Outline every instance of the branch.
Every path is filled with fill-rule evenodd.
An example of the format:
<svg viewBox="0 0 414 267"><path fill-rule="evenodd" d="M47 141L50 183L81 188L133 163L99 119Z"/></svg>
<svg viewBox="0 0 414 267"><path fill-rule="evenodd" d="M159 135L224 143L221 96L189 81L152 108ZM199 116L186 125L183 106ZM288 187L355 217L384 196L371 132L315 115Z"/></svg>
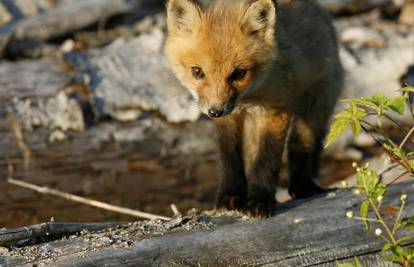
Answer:
<svg viewBox="0 0 414 267"><path fill-rule="evenodd" d="M75 234L83 230L93 231L97 231L118 226L123 223L76 223L54 222L48 222L30 226L14 229L0 230L0 246L7 246L22 245L25 243L31 243L37 238L48 240L52 238L59 238L63 236Z"/></svg>
<svg viewBox="0 0 414 267"><path fill-rule="evenodd" d="M414 127L412 127L408 134L407 133L404 139L401 143L399 147L401 149L403 149L404 146L410 137L414 132Z"/></svg>
<svg viewBox="0 0 414 267"><path fill-rule="evenodd" d="M116 206L106 203L94 200L89 199L75 195L53 189L46 187L42 187L25 182L9 178L8 181L9 183L44 194L53 195L65 199L95 207L106 210L128 215L135 217L153 220L159 219L160 220L169 220L172 218L152 214L121 207Z"/></svg>

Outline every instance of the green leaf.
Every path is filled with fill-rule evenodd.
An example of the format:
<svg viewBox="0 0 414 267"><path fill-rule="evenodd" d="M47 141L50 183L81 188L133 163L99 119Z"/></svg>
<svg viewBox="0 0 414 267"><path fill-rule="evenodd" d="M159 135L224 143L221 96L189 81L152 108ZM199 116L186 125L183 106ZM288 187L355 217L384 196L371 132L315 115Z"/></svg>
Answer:
<svg viewBox="0 0 414 267"><path fill-rule="evenodd" d="M401 263L403 260L403 258L397 255L392 254L390 255L389 255L383 258L387 261L388 261L396 263L401 264Z"/></svg>
<svg viewBox="0 0 414 267"><path fill-rule="evenodd" d="M347 129L349 125L349 121L344 119L336 119L332 124L330 130L328 134L326 143L325 147L329 146L332 143L342 135Z"/></svg>
<svg viewBox="0 0 414 267"><path fill-rule="evenodd" d="M338 267L356 267L351 263L341 263L337 262L336 265Z"/></svg>
<svg viewBox="0 0 414 267"><path fill-rule="evenodd" d="M354 257L355 265L357 267L362 267L362 265L358 258L356 257Z"/></svg>
<svg viewBox="0 0 414 267"><path fill-rule="evenodd" d="M391 252L395 255L402 257L404 256L404 252L403 248L402 248L399 246L395 246L391 248Z"/></svg>
<svg viewBox="0 0 414 267"><path fill-rule="evenodd" d="M371 102L375 104L379 107L383 107L387 105L389 102L389 98L381 94L375 94L370 98L368 98Z"/></svg>
<svg viewBox="0 0 414 267"><path fill-rule="evenodd" d="M352 113L351 114L350 119L354 120L358 120L358 121L368 116L368 114L365 110L354 105L352 105L351 109Z"/></svg>
<svg viewBox="0 0 414 267"><path fill-rule="evenodd" d="M357 136L360 134L361 129L361 125L359 121L357 120L355 120L351 122L351 127L354 135Z"/></svg>
<svg viewBox="0 0 414 267"><path fill-rule="evenodd" d="M414 87L405 87L400 90L403 92L414 92Z"/></svg>
<svg viewBox="0 0 414 267"><path fill-rule="evenodd" d="M409 160L409 164L412 170L414 170L414 160Z"/></svg>
<svg viewBox="0 0 414 267"><path fill-rule="evenodd" d="M336 266L339 267L363 267L361 263L357 257L354 257L354 263L342 263L336 262Z"/></svg>
<svg viewBox="0 0 414 267"><path fill-rule="evenodd" d="M405 248L405 258L411 261L412 264L414 264L414 246L410 246L410 247Z"/></svg>
<svg viewBox="0 0 414 267"><path fill-rule="evenodd" d="M363 169L357 173L357 186L364 192L368 194L370 194L374 192L379 181L379 177L376 172L373 171L368 169Z"/></svg>
<svg viewBox="0 0 414 267"><path fill-rule="evenodd" d="M349 109L342 111L335 115L335 119L331 126L329 133L328 133L326 146L327 146L337 139L340 136L347 130L349 126L352 121L351 117L352 115Z"/></svg>
<svg viewBox="0 0 414 267"><path fill-rule="evenodd" d="M385 260L390 261L392 262L401 264L405 259L404 260L404 255L407 254L407 251L406 251L399 246L393 246L389 248L392 254L385 257L384 258Z"/></svg>
<svg viewBox="0 0 414 267"><path fill-rule="evenodd" d="M385 195L387 189L387 185L383 183L378 183L372 193L372 197L374 202L376 203L378 202L377 199L379 196L384 196L384 193Z"/></svg>
<svg viewBox="0 0 414 267"><path fill-rule="evenodd" d="M353 103L358 106L363 107L370 108L376 110L378 110L378 106L371 101L365 98L360 98L362 99L356 99L348 100L346 101L350 104Z"/></svg>
<svg viewBox="0 0 414 267"><path fill-rule="evenodd" d="M395 245L391 243L386 243L383 247L381 251L384 252L391 250Z"/></svg>
<svg viewBox="0 0 414 267"><path fill-rule="evenodd" d="M407 218L405 218L401 219L400 223L401 227L405 229L409 229L414 230L414 216L411 217Z"/></svg>
<svg viewBox="0 0 414 267"><path fill-rule="evenodd" d="M362 109L357 107L354 103L350 103L350 108L344 110L336 114L327 137L327 139L325 147L329 146L329 145L345 132L351 126L355 134L356 133L359 134L361 126L360 125L360 120L364 118L368 115L366 111Z"/></svg>
<svg viewBox="0 0 414 267"><path fill-rule="evenodd" d="M387 139L381 140L381 144L386 151L399 159L405 158L406 157L406 153L401 149L400 149L398 145L395 144L392 140L387 137L385 138Z"/></svg>
<svg viewBox="0 0 414 267"><path fill-rule="evenodd" d="M365 227L366 231L370 231L370 226L369 221L365 220L367 219L368 219L368 215L370 204L369 200L365 200L361 203L360 208L360 215L364 220L363 220Z"/></svg>
<svg viewBox="0 0 414 267"><path fill-rule="evenodd" d="M413 239L412 237L404 237L402 238L397 240L396 243L399 244L409 241Z"/></svg>
<svg viewBox="0 0 414 267"><path fill-rule="evenodd" d="M388 103L388 106L394 111L402 115L404 114L405 110L405 103L406 99L404 96L400 96L393 99Z"/></svg>

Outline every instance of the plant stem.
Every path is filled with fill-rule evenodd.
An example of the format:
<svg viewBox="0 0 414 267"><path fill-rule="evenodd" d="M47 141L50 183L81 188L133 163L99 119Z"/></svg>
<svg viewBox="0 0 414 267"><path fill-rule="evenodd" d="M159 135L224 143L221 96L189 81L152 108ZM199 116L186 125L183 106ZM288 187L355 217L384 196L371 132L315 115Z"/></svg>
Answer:
<svg viewBox="0 0 414 267"><path fill-rule="evenodd" d="M376 216L380 224L383 226L387 233L390 239L394 245L397 245L397 243L392 232L391 231L388 226L383 219L376 206L370 197L368 197L368 199L372 208L373 209Z"/></svg>
<svg viewBox="0 0 414 267"><path fill-rule="evenodd" d="M395 246L397 243L392 232L391 231L388 226L383 219L377 207L371 197L370 197L368 188L366 183L366 179L363 179L364 183L363 184L365 191L367 194L367 198L377 218L379 223L383 226L387 233L390 239Z"/></svg>
<svg viewBox="0 0 414 267"><path fill-rule="evenodd" d="M414 172L413 171L410 165L405 161L404 160L402 161L398 158L392 154L386 149L383 146L383 149L386 154L389 158L390 160L398 164L402 167L410 172Z"/></svg>
<svg viewBox="0 0 414 267"><path fill-rule="evenodd" d="M382 170L377 174L380 176L381 176L390 171L398 167L400 167L400 165L393 163L395 164L393 164Z"/></svg>
<svg viewBox="0 0 414 267"><path fill-rule="evenodd" d="M353 216L355 217L351 217L354 219L363 221L378 222L380 221L376 219L367 218L364 218L356 216Z"/></svg>
<svg viewBox="0 0 414 267"><path fill-rule="evenodd" d="M407 202L404 201L403 200L398 214L394 223L394 225L392 231L392 232L394 236L396 232L399 228L399 222L403 211L405 207L405 203Z"/></svg>
<svg viewBox="0 0 414 267"><path fill-rule="evenodd" d="M390 240L383 235L379 236L384 239L382 240L384 240L388 243L390 243Z"/></svg>
<svg viewBox="0 0 414 267"><path fill-rule="evenodd" d="M392 181L388 184L390 185L393 184L401 178L406 175L410 173L407 171L403 173L398 176Z"/></svg>
<svg viewBox="0 0 414 267"><path fill-rule="evenodd" d="M379 115L377 118L377 120L378 128L381 129L382 129L382 123Z"/></svg>
<svg viewBox="0 0 414 267"><path fill-rule="evenodd" d="M399 123L390 116L386 114L383 114L383 116L389 120L394 124L405 134L407 134L407 130L402 127Z"/></svg>
<svg viewBox="0 0 414 267"><path fill-rule="evenodd" d="M411 129L405 137L401 144L400 144L399 148L402 149L405 144L408 140L410 136L414 133L414 127L411 128Z"/></svg>

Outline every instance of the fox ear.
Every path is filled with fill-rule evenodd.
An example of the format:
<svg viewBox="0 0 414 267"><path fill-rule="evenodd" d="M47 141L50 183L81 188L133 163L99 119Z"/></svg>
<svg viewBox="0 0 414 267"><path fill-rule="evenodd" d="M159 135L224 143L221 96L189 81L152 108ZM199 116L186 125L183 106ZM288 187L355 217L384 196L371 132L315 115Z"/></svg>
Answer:
<svg viewBox="0 0 414 267"><path fill-rule="evenodd" d="M252 35L258 34L266 38L273 36L275 26L276 18L276 4L274 0L256 0L248 7L242 18L241 23L241 27L243 32L247 34Z"/></svg>
<svg viewBox="0 0 414 267"><path fill-rule="evenodd" d="M199 4L194 0L169 0L167 4L167 20L168 30L171 32L192 32L192 30L200 24L201 20L202 10Z"/></svg>

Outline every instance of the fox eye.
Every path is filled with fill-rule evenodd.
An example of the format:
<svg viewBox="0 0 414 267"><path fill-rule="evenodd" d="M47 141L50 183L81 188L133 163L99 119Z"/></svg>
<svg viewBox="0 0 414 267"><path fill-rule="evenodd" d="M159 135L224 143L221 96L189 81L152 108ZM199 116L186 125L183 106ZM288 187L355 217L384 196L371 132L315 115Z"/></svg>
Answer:
<svg viewBox="0 0 414 267"><path fill-rule="evenodd" d="M230 78L232 81L239 80L244 78L247 72L247 70L238 68L236 68L232 73L230 76Z"/></svg>
<svg viewBox="0 0 414 267"><path fill-rule="evenodd" d="M205 77L204 73L200 67L192 67L192 74L194 78L200 80L204 78Z"/></svg>

